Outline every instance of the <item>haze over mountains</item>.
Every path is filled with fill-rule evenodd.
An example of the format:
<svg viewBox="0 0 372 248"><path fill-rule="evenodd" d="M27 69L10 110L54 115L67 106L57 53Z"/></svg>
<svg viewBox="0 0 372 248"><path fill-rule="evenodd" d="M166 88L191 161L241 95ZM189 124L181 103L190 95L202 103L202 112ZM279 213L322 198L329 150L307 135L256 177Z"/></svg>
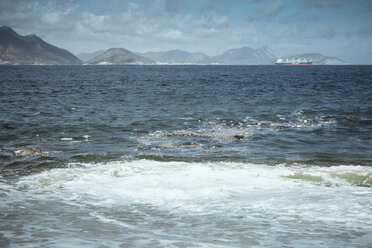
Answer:
<svg viewBox="0 0 372 248"><path fill-rule="evenodd" d="M158 52L134 53L123 48L112 48L105 51L99 51L92 53L87 53L79 54L77 57L70 52L52 45L33 35L22 36L18 34L9 27L4 26L0 28L0 64L50 65L88 64L95 65L118 65L131 64L140 65L163 64L209 64L232 65L274 65L277 58L268 45L257 49L245 47L227 50L219 55L211 57L201 52L190 52L179 50L174 50ZM318 53L308 53L304 54L299 54L283 57L281 58L301 58L313 61L313 65L343 65L347 63L335 57L324 56Z"/></svg>

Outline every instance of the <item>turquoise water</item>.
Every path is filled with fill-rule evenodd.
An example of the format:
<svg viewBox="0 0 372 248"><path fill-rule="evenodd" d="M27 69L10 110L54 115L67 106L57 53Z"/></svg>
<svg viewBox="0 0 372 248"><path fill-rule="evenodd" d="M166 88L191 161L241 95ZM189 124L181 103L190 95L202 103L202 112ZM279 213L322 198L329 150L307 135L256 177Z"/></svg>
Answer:
<svg viewBox="0 0 372 248"><path fill-rule="evenodd" d="M0 66L0 198L0 246L19 247L285 247L366 247L372 242L372 189L372 66L321 66L299 67L255 66Z"/></svg>

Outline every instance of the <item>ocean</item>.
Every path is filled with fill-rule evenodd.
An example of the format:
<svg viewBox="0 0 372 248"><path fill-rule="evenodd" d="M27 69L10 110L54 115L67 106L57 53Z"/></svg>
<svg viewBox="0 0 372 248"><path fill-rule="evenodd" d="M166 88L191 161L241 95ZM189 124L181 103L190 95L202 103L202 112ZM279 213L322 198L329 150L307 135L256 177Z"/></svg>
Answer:
<svg viewBox="0 0 372 248"><path fill-rule="evenodd" d="M0 66L0 247L372 247L372 66L317 66L295 67L273 66Z"/></svg>

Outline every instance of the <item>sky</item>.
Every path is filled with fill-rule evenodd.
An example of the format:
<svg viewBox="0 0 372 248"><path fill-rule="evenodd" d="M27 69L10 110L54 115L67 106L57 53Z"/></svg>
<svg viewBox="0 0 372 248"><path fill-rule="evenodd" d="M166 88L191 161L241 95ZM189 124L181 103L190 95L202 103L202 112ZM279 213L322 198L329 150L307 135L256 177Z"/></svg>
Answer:
<svg viewBox="0 0 372 248"><path fill-rule="evenodd" d="M268 45L278 57L292 54L317 52L329 56L335 56L351 64L372 64L372 0L182 0L79 0L0 0L0 26L9 26L21 35L35 34L47 42L75 53L91 52L116 47L125 48L133 52L162 51L178 49L194 52L203 52L211 56L217 55L229 49L247 46L257 48Z"/></svg>

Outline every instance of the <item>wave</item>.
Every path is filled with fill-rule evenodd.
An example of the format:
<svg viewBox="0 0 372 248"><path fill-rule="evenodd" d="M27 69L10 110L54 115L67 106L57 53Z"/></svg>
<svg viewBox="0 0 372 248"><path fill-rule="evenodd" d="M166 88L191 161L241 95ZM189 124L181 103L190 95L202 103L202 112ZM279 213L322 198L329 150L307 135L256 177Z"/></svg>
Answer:
<svg viewBox="0 0 372 248"><path fill-rule="evenodd" d="M372 167L358 166L335 166L329 167L307 166L300 165L294 166L279 165L273 166L262 164L258 164L234 162L179 162L173 161L169 162L140 159L135 160L87 163L75 162L69 163L67 168L57 168L20 178L18 184L36 188L53 187L59 187L87 191L91 191L93 186L100 193L108 187L112 194L119 194L122 189L123 196L140 197L142 191L152 197L159 191L164 191L161 197L169 197L166 192L175 190L190 197L194 194L198 195L198 190L210 192L209 198L224 192L238 193L241 191L263 189L279 189L307 187L311 188L318 187L372 187Z"/></svg>
<svg viewBox="0 0 372 248"><path fill-rule="evenodd" d="M70 162L67 168L57 168L22 177L11 183L0 179L0 193L4 207L1 211L12 212L11 219L4 220L10 223L14 222L14 216L24 223L21 227L8 225L17 230L34 230L35 235L45 228L45 223L54 223L47 228L58 234L59 242L66 243L66 237L74 237L77 245L82 241L93 237L106 242L106 233L102 234L101 230L113 230L124 239L128 239L122 232L152 240L169 239L168 232L175 233L174 240L182 240L182 233L188 232L187 236L194 245L199 244L200 234L206 233L206 246L222 236L247 243L246 237L254 237L261 242L277 243L276 238L264 238L274 236L293 235L293 230L302 235L295 239L303 238L303 234L322 233L328 236L330 226L338 232L342 230L343 237L350 234L352 230L358 230L358 238L369 233L372 221L370 213L372 168L360 166L338 166L332 167L271 165L231 162L169 162L140 159L93 163ZM356 242L369 243L364 239L357 239ZM302 239L295 247L303 247ZM327 244L334 243L334 238L327 240ZM16 238L27 239L28 236L23 235ZM9 233L8 238L15 238L14 234ZM243 237L237 237L235 233L241 233ZM233 233L235 237L230 237L229 233ZM92 226L96 231L90 232Z"/></svg>

